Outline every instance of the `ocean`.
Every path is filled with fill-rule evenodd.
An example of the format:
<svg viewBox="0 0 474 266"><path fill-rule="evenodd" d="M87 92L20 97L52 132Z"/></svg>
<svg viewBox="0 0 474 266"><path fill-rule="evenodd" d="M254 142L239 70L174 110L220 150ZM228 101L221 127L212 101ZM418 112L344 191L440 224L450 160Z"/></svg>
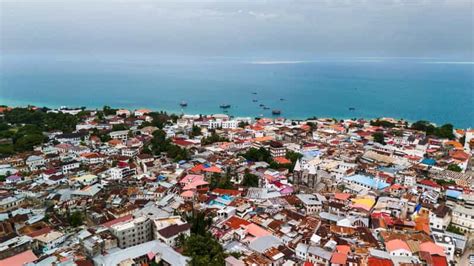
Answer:
<svg viewBox="0 0 474 266"><path fill-rule="evenodd" d="M269 61L220 57L198 58L146 56L115 56L3 55L0 59L0 104L19 106L31 105L57 107L61 106L99 108L105 105L128 108L148 108L178 113L195 114L223 113L220 104L231 104L227 113L234 116L271 117L273 109L281 110L281 116L298 119L311 117L352 118L368 118L387 117L402 118L410 121L427 120L440 124L449 123L461 128L474 127L474 64L470 62L453 62L436 59L412 58L334 58L286 61ZM183 100L189 105L183 109L178 105ZM260 104L266 105L268 109L263 109Z"/></svg>

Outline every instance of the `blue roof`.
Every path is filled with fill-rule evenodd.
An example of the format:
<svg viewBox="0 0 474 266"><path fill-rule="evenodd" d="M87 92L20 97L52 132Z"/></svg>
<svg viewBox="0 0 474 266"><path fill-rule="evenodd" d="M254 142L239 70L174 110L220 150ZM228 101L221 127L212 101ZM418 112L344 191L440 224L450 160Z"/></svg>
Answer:
<svg viewBox="0 0 474 266"><path fill-rule="evenodd" d="M417 213L422 207L422 204L418 204L415 208L415 212Z"/></svg>
<svg viewBox="0 0 474 266"><path fill-rule="evenodd" d="M399 169L394 167L379 167L378 170L381 171L394 174L398 171L399 171Z"/></svg>
<svg viewBox="0 0 474 266"><path fill-rule="evenodd" d="M447 191L446 189L446 196L449 197L459 199L459 198L462 194L462 192L456 190L452 190L448 189Z"/></svg>
<svg viewBox="0 0 474 266"><path fill-rule="evenodd" d="M318 150L311 150L303 152L303 156L306 158L313 158L318 156L322 153Z"/></svg>
<svg viewBox="0 0 474 266"><path fill-rule="evenodd" d="M431 158L425 158L420 162L423 164L429 165L432 166L436 164L436 160Z"/></svg>
<svg viewBox="0 0 474 266"><path fill-rule="evenodd" d="M358 174L356 175L354 175L345 177L346 180L349 181L353 181L378 190L383 189L389 186L391 184L386 183L385 181L379 180L378 181L372 177L371 176L367 176Z"/></svg>

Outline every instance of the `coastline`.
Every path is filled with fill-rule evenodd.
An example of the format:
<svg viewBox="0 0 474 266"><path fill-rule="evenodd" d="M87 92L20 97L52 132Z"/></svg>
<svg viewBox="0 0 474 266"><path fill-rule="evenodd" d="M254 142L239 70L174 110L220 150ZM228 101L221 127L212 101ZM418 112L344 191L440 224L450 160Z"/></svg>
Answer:
<svg viewBox="0 0 474 266"><path fill-rule="evenodd" d="M286 114L265 116L259 117L260 116L239 115L227 114L223 112L181 112L180 108L175 109L155 108L155 107L143 105L144 106L113 106L105 104L100 106L88 106L84 105L78 106L72 106L48 104L29 103L29 104L19 101L15 104L6 104L2 101L0 101L0 105L17 108L32 106L40 108L45 107L51 109L58 109L62 107L77 108L86 107L86 110L101 110L105 105L115 109L125 109L129 110L146 109L152 110L154 112L165 112L169 114L182 115L208 115L224 114L233 117L248 117L254 120L257 118L283 118L293 120L298 120L302 121L309 120L314 117L321 119L335 119L339 120L354 119L361 119L369 121L383 118L392 119L403 121L407 121L409 124L419 121L426 121L436 126L440 126L444 124L452 124L454 128L463 129L467 129L474 128L474 126L461 127L449 122L438 123L438 122L422 118L418 119L408 119L396 117L380 116L367 117L349 116L313 115L311 115L304 117L298 117L286 116Z"/></svg>

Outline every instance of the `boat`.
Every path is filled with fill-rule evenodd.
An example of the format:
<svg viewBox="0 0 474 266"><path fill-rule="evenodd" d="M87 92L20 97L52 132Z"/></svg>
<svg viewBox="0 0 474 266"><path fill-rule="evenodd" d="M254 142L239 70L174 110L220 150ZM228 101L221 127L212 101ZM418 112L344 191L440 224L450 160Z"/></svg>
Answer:
<svg viewBox="0 0 474 266"><path fill-rule="evenodd" d="M264 110L269 110L271 108L264 106L266 107L263 107Z"/></svg>
<svg viewBox="0 0 474 266"><path fill-rule="evenodd" d="M183 107L187 107L188 103L186 101L182 101L181 103L180 101L180 106Z"/></svg>
<svg viewBox="0 0 474 266"><path fill-rule="evenodd" d="M284 101L285 99L284 98L280 98L280 101Z"/></svg>
<svg viewBox="0 0 474 266"><path fill-rule="evenodd" d="M272 114L275 115L280 115L281 114L281 110L275 109L273 111L272 109Z"/></svg>
<svg viewBox="0 0 474 266"><path fill-rule="evenodd" d="M349 107L350 112L351 111L354 111L356 109L353 107Z"/></svg>
<svg viewBox="0 0 474 266"><path fill-rule="evenodd" d="M221 103L220 108L225 109L227 109L231 107L231 105L229 104L222 104Z"/></svg>
<svg viewBox="0 0 474 266"><path fill-rule="evenodd" d="M266 106L263 104L258 105L261 107L262 107Z"/></svg>
<svg viewBox="0 0 474 266"><path fill-rule="evenodd" d="M256 92L252 92L252 94L256 95L258 93Z"/></svg>
<svg viewBox="0 0 474 266"><path fill-rule="evenodd" d="M253 102L258 102L258 100L256 99L254 99Z"/></svg>

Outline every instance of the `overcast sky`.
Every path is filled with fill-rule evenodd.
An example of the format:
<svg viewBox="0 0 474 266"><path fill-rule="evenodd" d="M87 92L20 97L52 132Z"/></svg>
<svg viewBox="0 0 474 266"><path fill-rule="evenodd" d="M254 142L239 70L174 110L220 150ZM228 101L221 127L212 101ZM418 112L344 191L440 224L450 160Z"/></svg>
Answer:
<svg viewBox="0 0 474 266"><path fill-rule="evenodd" d="M38 0L1 0L0 22L1 54L28 53L39 54L52 53L105 54L112 53L174 55L283 58L287 59L324 56L359 57L421 57L454 58L472 61L474 45L473 0L385 0L255 1L203 1L81 0L42 1Z"/></svg>

